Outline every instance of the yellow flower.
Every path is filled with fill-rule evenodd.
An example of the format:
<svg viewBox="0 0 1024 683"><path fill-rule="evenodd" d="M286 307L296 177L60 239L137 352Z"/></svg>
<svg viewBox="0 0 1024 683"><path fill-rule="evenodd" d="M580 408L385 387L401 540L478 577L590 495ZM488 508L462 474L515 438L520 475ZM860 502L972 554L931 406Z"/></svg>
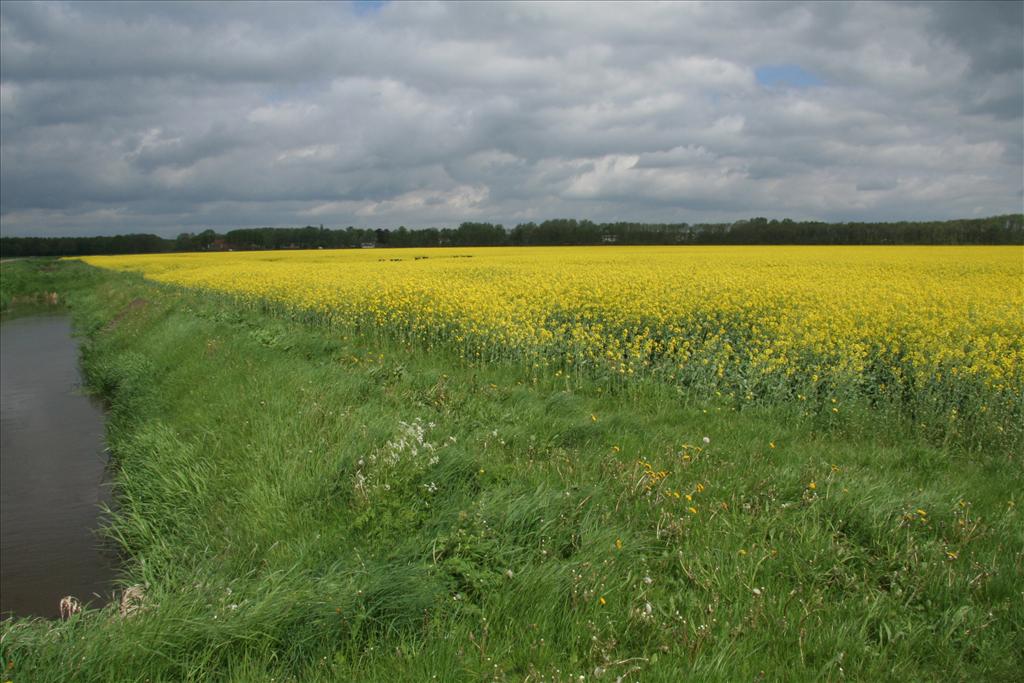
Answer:
<svg viewBox="0 0 1024 683"><path fill-rule="evenodd" d="M690 513L695 515L698 514L698 510L694 507L690 506L692 507L688 507L688 510Z"/></svg>
<svg viewBox="0 0 1024 683"><path fill-rule="evenodd" d="M606 600L603 596L599 598L599 604L603 606L606 604Z"/></svg>
<svg viewBox="0 0 1024 683"><path fill-rule="evenodd" d="M879 391L876 369L886 377L885 389L915 400L947 395L939 407L951 416L961 396L977 396L977 414L994 433L1003 433L1019 415L1019 390L1024 380L1024 329L1019 247L739 247L727 250L700 246L596 247L460 248L168 254L82 257L90 265L121 271L137 271L153 282L229 294L245 307L265 304L321 317L342 336L359 329L384 334L406 347L446 348L462 358L512 360L553 375L569 365L626 383L671 368L673 380L707 380L709 395L749 397L743 383L756 376L807 406L823 387L829 392L825 412L838 407L840 395ZM782 267L788 277L775 277Z"/></svg>
<svg viewBox="0 0 1024 683"><path fill-rule="evenodd" d="M617 538L615 542L615 545L616 549L621 550L623 546L622 540L618 538Z"/></svg>
<svg viewBox="0 0 1024 683"><path fill-rule="evenodd" d="M816 483L813 481L811 481L807 486L807 488L811 490L815 490L816 488Z"/></svg>

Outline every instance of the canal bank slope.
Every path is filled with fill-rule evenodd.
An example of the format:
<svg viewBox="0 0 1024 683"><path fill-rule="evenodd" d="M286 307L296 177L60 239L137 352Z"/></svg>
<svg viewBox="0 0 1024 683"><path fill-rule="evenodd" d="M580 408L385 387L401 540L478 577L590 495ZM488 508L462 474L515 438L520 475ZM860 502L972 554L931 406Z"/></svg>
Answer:
<svg viewBox="0 0 1024 683"><path fill-rule="evenodd" d="M1023 668L1020 590L1024 550L1019 497L1024 481L1019 461L1004 453L969 453L929 444L908 429L879 429L874 415L851 409L843 421L824 425L785 405L736 412L713 401L683 404L668 386L642 385L626 391L515 366L476 365L437 351L429 354L351 330L342 331L240 306L227 298L163 287L70 262L3 263L0 301L55 291L69 307L83 341L83 365L92 389L108 403L108 442L115 462L119 508L107 531L123 550L125 600L61 621L21 620L1 625L0 652L11 681L210 680L666 680L1010 679Z"/></svg>

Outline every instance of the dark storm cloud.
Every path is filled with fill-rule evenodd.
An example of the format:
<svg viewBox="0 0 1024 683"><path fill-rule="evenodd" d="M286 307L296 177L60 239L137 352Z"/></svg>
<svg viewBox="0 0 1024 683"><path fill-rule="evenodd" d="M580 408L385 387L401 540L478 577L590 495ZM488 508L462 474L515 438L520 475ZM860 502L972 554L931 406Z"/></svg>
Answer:
<svg viewBox="0 0 1024 683"><path fill-rule="evenodd" d="M322 3L3 3L0 7L0 214L3 234L66 234L146 230L172 234L181 230L293 224L423 226L477 219L513 222L565 215L604 220L726 220L755 215L847 220L969 216L1021 210L1024 91L1024 7L1019 3L624 4L514 3Z"/></svg>

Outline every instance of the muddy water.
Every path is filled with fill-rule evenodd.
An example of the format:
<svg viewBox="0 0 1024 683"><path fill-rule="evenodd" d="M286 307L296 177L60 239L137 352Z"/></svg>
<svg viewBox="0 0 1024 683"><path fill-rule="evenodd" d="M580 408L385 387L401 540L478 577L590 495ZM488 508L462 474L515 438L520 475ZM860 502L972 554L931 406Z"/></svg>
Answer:
<svg viewBox="0 0 1024 683"><path fill-rule="evenodd" d="M115 560L94 533L100 522L100 504L110 500L104 448L104 416L100 406L82 393L77 344L67 317L51 315L18 318L0 323L0 612L5 616L58 616L60 598L70 595L95 604L110 592Z"/></svg>

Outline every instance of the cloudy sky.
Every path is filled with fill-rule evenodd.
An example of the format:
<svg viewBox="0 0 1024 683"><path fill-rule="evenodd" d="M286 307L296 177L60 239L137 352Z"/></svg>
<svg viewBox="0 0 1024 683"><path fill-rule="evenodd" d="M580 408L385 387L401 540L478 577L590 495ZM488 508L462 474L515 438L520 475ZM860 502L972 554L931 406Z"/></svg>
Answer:
<svg viewBox="0 0 1024 683"><path fill-rule="evenodd" d="M1024 185L1024 3L619 4L517 3L146 4L26 3L4 1L0 7L0 224L3 235L61 235L192 231L268 225L419 227L479 219L513 224L552 217L687 222L730 220L754 216L856 220L969 217L1021 211Z"/></svg>

